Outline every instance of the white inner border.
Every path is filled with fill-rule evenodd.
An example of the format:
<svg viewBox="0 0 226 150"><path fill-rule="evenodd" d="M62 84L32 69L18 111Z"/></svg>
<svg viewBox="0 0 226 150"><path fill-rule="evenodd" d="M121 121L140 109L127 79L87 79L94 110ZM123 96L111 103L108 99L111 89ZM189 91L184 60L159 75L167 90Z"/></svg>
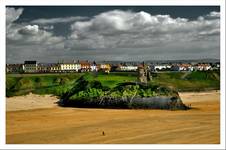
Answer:
<svg viewBox="0 0 226 150"><path fill-rule="evenodd" d="M1 51L0 56L0 66L1 70L0 79L1 95L0 104L0 148L7 149L225 149L225 0L1 0L0 5L0 27L1 31L0 42L0 47ZM188 5L195 6L209 6L213 5L216 6L220 6L221 16L221 49L220 47L221 53L221 102L220 123L221 127L220 132L221 130L221 144L138 144L88 144L47 144L5 144L5 81L5 64L6 58L5 33L5 7L10 5L13 6L21 6L32 5L46 6L44 5L53 6L62 6L60 5L69 6L98 6L102 6L107 5L112 6L122 6L120 5L129 6L140 6L144 5L155 6L155 5L162 6L184 6Z"/></svg>

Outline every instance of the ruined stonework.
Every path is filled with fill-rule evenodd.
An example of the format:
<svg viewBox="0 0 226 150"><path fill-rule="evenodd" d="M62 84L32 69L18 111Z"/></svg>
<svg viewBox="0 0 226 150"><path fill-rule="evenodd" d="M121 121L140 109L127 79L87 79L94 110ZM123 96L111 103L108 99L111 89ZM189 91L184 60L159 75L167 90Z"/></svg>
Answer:
<svg viewBox="0 0 226 150"><path fill-rule="evenodd" d="M151 73L150 70L147 70L147 81L151 81L152 79Z"/></svg>
<svg viewBox="0 0 226 150"><path fill-rule="evenodd" d="M138 81L143 83L147 83L147 79L144 67L138 67Z"/></svg>
<svg viewBox="0 0 226 150"><path fill-rule="evenodd" d="M144 64L143 62L143 64L138 66L138 82L146 83L151 80L152 80L152 77L150 72L146 66Z"/></svg>

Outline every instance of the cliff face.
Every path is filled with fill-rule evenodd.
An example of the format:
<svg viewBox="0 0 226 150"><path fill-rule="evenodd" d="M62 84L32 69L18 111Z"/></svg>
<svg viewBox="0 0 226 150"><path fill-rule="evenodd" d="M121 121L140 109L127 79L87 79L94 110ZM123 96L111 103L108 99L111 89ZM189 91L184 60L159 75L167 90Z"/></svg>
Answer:
<svg viewBox="0 0 226 150"><path fill-rule="evenodd" d="M139 109L137 108L146 109L161 109L178 110L184 110L188 109L188 107L184 105L181 99L180 98L172 97L150 97L148 98L134 98L130 106L130 108L132 108Z"/></svg>
<svg viewBox="0 0 226 150"><path fill-rule="evenodd" d="M68 102L63 105L66 106L90 108L115 108L134 109L158 109L177 110L185 110L189 109L186 105L185 106L181 100L181 99L173 97L158 97L140 98L136 97L131 100L130 98L118 98L106 97L102 97L104 98L92 99L85 99L81 100L81 99L66 101Z"/></svg>

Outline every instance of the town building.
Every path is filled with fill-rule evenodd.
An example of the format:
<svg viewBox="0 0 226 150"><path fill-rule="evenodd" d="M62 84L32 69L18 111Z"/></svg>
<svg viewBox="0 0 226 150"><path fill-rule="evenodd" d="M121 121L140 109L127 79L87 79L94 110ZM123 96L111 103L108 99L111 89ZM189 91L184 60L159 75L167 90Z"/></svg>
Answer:
<svg viewBox="0 0 226 150"><path fill-rule="evenodd" d="M127 65L120 65L119 67L120 71L137 71L138 67L139 66Z"/></svg>
<svg viewBox="0 0 226 150"><path fill-rule="evenodd" d="M25 61L23 67L24 65L23 69L25 73L36 73L38 70L38 66L37 61Z"/></svg>
<svg viewBox="0 0 226 150"><path fill-rule="evenodd" d="M172 66L167 64L155 64L157 65L152 65L148 66L150 67L150 70L155 71L170 71Z"/></svg>
<svg viewBox="0 0 226 150"><path fill-rule="evenodd" d="M212 68L210 64L198 64L195 66L195 70L201 71L205 71L212 70Z"/></svg>
<svg viewBox="0 0 226 150"><path fill-rule="evenodd" d="M6 72L9 73L23 73L24 72L23 68L23 64L7 64L6 67Z"/></svg>
<svg viewBox="0 0 226 150"><path fill-rule="evenodd" d="M194 70L193 66L192 66L189 64L179 64L179 71L193 71Z"/></svg>
<svg viewBox="0 0 226 150"><path fill-rule="evenodd" d="M180 71L180 66L178 65L172 65L171 70L172 71Z"/></svg>
<svg viewBox="0 0 226 150"><path fill-rule="evenodd" d="M6 68L5 68L7 73L46 73L50 72L50 73L71 72L87 72L91 71L95 72L102 71L102 72L119 71L125 72L132 71L137 71L138 69L138 64L132 63L114 63L110 64L106 63L102 63L98 64L94 61L91 63L88 61L76 61L66 62L62 61L57 63L37 63L37 61L24 61L24 64L6 64ZM151 72L164 71L201 71L216 70L220 70L220 62L216 62L216 63L167 63L155 63L145 64L145 69L146 69ZM142 67L140 65L141 69L142 71Z"/></svg>
<svg viewBox="0 0 226 150"><path fill-rule="evenodd" d="M91 71L96 71L97 72L98 71L98 67L95 61L91 64L90 68L91 66Z"/></svg>
<svg viewBox="0 0 226 150"><path fill-rule="evenodd" d="M50 70L54 68L50 68L56 64L50 63L39 63L38 66L38 72L41 73L48 73L52 71Z"/></svg>
<svg viewBox="0 0 226 150"><path fill-rule="evenodd" d="M111 71L111 65L109 64L98 64L98 70L101 71L108 73Z"/></svg>
<svg viewBox="0 0 226 150"><path fill-rule="evenodd" d="M78 62L81 66L81 72L87 72L91 71L91 66L89 62L87 61L78 61Z"/></svg>
<svg viewBox="0 0 226 150"><path fill-rule="evenodd" d="M75 61L71 62L61 63L59 65L60 69L58 69L62 72L79 72L81 69L81 64L80 63L76 63Z"/></svg>
<svg viewBox="0 0 226 150"><path fill-rule="evenodd" d="M55 63L57 64L50 64L50 72L55 73L62 72L61 68L59 63Z"/></svg>

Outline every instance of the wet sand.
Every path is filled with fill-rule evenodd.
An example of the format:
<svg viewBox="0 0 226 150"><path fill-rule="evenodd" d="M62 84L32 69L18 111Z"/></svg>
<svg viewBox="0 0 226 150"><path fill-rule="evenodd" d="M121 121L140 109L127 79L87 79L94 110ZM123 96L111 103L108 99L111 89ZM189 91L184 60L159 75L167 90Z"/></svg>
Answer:
<svg viewBox="0 0 226 150"><path fill-rule="evenodd" d="M76 108L65 108L57 107L54 101L48 104L30 109L31 107L24 102L22 108L14 110L12 106L7 106L6 121L6 140L7 144L14 144L18 143L25 144L34 144L38 143L47 144L76 144L81 143L86 144L90 143L94 144L97 143L102 144L106 143L117 144L119 143L124 144L188 144L218 144L220 140L220 96L219 91L209 91L211 92L189 93L180 93L181 98L185 104L190 104L194 109L183 111L157 110L134 110L112 109L98 109ZM10 103L7 98L7 105ZM46 98L48 99L52 96L48 96ZM18 101L14 103L21 103ZM28 110L26 106L30 107Z"/></svg>

